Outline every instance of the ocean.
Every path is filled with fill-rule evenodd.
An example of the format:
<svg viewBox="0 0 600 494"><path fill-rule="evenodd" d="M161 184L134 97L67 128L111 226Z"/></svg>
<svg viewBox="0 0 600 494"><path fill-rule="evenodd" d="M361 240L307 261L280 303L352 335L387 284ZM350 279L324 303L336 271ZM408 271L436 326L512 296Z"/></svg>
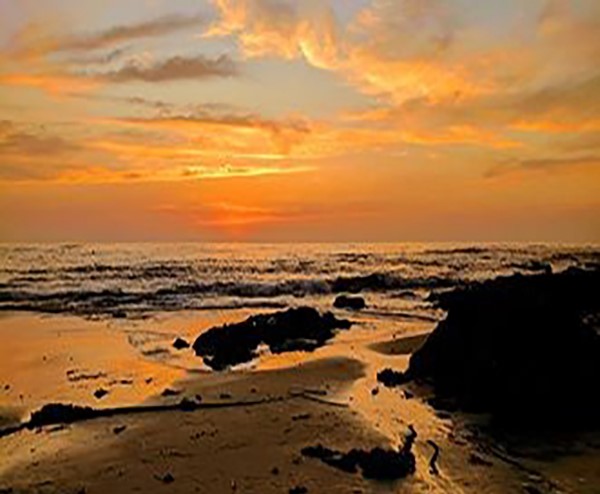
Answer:
<svg viewBox="0 0 600 494"><path fill-rule="evenodd" d="M176 244L71 244L0 244L0 311L21 311L75 315L87 318L141 318L164 312L184 310L221 310L247 308L276 308L304 304L327 307L338 293L361 293L367 300L369 311L384 316L401 312L427 310L426 299L431 290L447 289L476 280L483 280L502 275L563 270L571 266L591 266L600 264L600 248L595 246L528 244L215 244L188 243Z"/></svg>

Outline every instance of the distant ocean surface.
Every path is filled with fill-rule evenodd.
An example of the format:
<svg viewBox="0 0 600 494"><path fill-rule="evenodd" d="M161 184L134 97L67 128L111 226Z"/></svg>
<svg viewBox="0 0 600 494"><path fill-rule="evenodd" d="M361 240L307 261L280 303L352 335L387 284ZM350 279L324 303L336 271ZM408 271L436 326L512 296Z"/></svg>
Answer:
<svg viewBox="0 0 600 494"><path fill-rule="evenodd" d="M248 307L265 308L283 307L304 303L328 308L337 293L361 292L368 301L370 311L382 315L392 315L405 310L417 311L432 289L446 289L475 280L482 280L513 273L529 273L563 270L571 266L592 267L600 265L600 248L596 246L574 246L506 244L499 245L483 244L457 245L438 244L185 244L0 244L0 311L24 311L73 314L91 318L139 318L166 311L191 310L223 310Z"/></svg>

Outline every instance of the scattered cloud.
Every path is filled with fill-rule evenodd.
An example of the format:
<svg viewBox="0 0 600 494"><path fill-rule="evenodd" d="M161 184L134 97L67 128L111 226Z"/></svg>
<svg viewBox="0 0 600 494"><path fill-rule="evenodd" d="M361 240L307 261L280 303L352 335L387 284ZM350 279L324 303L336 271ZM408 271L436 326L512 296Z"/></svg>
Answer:
<svg viewBox="0 0 600 494"><path fill-rule="evenodd" d="M17 58L38 58L52 53L79 52L93 51L112 47L116 45L143 38L163 36L185 29L201 26L204 21L204 17L200 15L187 16L179 15L167 15L158 18L134 24L115 26L102 31L87 34L61 35L46 33L44 23L29 23L17 33L10 42L8 54Z"/></svg>
<svg viewBox="0 0 600 494"><path fill-rule="evenodd" d="M214 77L231 77L237 75L239 70L236 64L230 57L223 55L213 59L200 55L193 57L182 57L178 56L170 58L147 65L143 65L137 62L130 62L112 71L86 74L90 78L113 83L121 83L135 81L149 82L154 83L168 81L188 79L200 79Z"/></svg>

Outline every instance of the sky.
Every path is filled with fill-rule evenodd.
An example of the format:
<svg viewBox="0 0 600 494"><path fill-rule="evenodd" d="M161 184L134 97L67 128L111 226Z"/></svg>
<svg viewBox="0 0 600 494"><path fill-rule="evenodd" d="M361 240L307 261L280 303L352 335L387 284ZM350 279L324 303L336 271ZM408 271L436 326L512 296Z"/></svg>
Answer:
<svg viewBox="0 0 600 494"><path fill-rule="evenodd" d="M101 0L0 0L0 242L77 241L250 241L277 242L362 241L517 241L600 242L600 2L594 0Z"/></svg>

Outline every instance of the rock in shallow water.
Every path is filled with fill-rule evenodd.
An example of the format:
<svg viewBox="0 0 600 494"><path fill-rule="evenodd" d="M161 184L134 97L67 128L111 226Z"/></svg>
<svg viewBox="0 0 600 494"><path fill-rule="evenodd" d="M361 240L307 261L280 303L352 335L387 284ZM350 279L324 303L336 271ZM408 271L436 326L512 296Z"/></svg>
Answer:
<svg viewBox="0 0 600 494"><path fill-rule="evenodd" d="M183 338L177 337L173 343L173 347L178 350L180 350L185 349L190 347L190 344L184 339Z"/></svg>
<svg viewBox="0 0 600 494"><path fill-rule="evenodd" d="M543 425L552 424L558 427L569 424L571 419L585 419L596 420L600 411L594 392L600 379L600 337L597 332L597 316L600 310L600 272L570 269L562 273L504 277L437 295L439 307L449 312L447 318L439 324L423 346L411 356L407 377L428 380L434 385L438 402L453 402L461 408L473 411L491 411L495 418L511 424L532 423Z"/></svg>
<svg viewBox="0 0 600 494"><path fill-rule="evenodd" d="M311 351L321 346L334 336L336 330L350 328L352 322L337 318L329 312L322 314L310 307L299 307L269 314L252 316L242 322L212 328L198 337L192 346L197 356L201 356L206 364L214 370L222 370L228 367L250 361L257 357L257 349L262 344L267 345L272 353L282 353L292 351Z"/></svg>

